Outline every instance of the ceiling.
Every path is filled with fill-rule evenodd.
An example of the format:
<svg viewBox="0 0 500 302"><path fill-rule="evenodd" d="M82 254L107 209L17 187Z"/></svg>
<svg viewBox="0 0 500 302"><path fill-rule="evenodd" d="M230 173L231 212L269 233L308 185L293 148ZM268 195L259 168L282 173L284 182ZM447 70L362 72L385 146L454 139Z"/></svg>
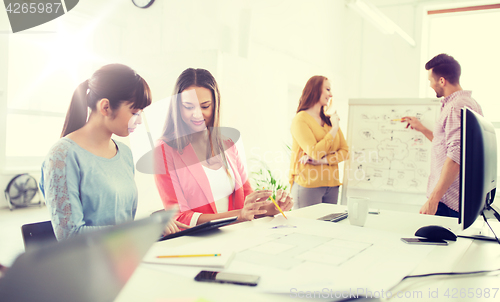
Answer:
<svg viewBox="0 0 500 302"><path fill-rule="evenodd" d="M478 0L366 0L378 7L382 7L395 6L412 4L416 5L421 4L427 4L448 3L461 3L466 2L471 3L478 2L478 4L482 4L486 1Z"/></svg>

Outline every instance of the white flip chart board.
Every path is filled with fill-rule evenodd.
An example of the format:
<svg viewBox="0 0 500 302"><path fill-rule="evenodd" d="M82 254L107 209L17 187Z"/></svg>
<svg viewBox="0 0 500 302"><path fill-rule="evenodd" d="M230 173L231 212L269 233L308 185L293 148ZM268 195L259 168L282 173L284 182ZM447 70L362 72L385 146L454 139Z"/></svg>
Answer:
<svg viewBox="0 0 500 302"><path fill-rule="evenodd" d="M350 149L350 157L345 164L342 195L342 204L347 204L347 196L354 196L368 197L371 201L417 205L423 205L426 200L427 181L430 173L431 143L422 133L406 127L407 123L393 120L408 116L417 116L423 125L432 131L440 112L440 103L438 99L350 99L349 104L347 142Z"/></svg>

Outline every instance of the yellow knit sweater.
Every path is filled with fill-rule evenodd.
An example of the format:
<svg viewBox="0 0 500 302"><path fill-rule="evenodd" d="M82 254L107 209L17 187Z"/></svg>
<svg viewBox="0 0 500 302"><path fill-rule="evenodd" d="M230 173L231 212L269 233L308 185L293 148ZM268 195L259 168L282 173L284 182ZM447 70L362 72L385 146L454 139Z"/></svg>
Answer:
<svg viewBox="0 0 500 302"><path fill-rule="evenodd" d="M322 126L307 112L301 110L294 118L292 122L291 131L293 139L289 180L291 185L296 183L304 187L311 188L327 186L337 186L341 185L339 178L338 163L347 159L349 150L342 131L339 129L335 138L329 133L332 127L327 125ZM305 164L299 163L299 159L306 154L316 160L322 159L326 156L328 164L319 165Z"/></svg>

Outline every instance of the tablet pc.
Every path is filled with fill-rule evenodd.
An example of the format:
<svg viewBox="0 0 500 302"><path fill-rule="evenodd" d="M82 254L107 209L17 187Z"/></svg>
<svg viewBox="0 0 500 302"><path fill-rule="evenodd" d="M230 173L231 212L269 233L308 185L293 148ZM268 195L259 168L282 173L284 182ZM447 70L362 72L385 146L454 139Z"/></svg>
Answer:
<svg viewBox="0 0 500 302"><path fill-rule="evenodd" d="M226 218L214 220L186 229L182 231L164 236L159 239L159 241L161 241L178 237L186 235L190 235L210 230L214 229L233 223L237 221L237 217L229 217L231 218Z"/></svg>

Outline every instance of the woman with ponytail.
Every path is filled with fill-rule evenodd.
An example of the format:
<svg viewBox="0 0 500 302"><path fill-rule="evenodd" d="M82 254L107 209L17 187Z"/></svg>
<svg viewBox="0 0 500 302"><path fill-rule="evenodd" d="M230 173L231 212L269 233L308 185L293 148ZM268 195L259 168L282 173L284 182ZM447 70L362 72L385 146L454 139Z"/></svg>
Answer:
<svg viewBox="0 0 500 302"><path fill-rule="evenodd" d="M181 208L176 220L188 225L192 226L213 220L237 216L239 221L253 220L255 216L279 214L278 209L267 199L274 193L269 190L252 191L247 173L233 141L229 138L222 135L220 127L220 94L216 80L208 70L190 68L183 71L177 80L167 116L162 138L155 149L155 158L158 171L155 175L156 184L166 209L177 205ZM286 192L277 190L276 199L283 211L289 210L294 203Z"/></svg>
<svg viewBox="0 0 500 302"><path fill-rule="evenodd" d="M293 139L290 172L290 183L292 187L291 193L299 208L305 207L323 202L337 204L340 181L339 177L338 164L348 158L348 147L343 134L339 127L339 118L336 112L330 116L325 115L325 108L332 96L330 82L325 76L314 76L308 80L300 98L297 113L292 122L291 131Z"/></svg>
<svg viewBox="0 0 500 302"><path fill-rule="evenodd" d="M134 179L134 165L131 151L126 145L111 138L112 134L124 137L129 135L141 121L140 114L141 110L151 104L151 92L145 80L129 67L119 64L111 64L102 67L93 74L91 78L80 84L75 91L68 110L60 140L50 150L42 166L41 188L51 215L52 224L58 241L79 233L117 224L134 219L137 206L138 194Z"/></svg>

